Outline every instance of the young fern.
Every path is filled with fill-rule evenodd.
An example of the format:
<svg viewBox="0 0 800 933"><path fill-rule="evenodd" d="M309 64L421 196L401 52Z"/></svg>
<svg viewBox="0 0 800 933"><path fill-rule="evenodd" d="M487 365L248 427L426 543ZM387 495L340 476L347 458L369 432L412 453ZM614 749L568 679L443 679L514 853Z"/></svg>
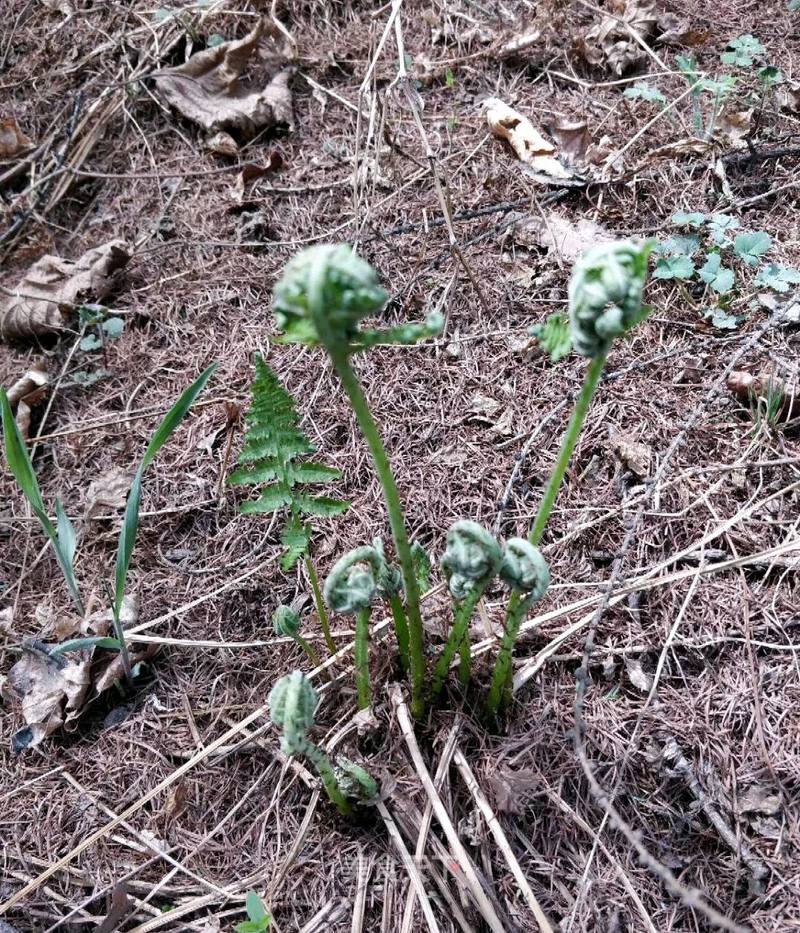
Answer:
<svg viewBox="0 0 800 933"><path fill-rule="evenodd" d="M307 758L315 768L331 801L344 816L352 815L352 806L348 798L360 801L368 801L377 795L377 784L365 770L347 759L339 759L337 770L324 751L316 746L308 737L308 733L313 725L318 699L316 692L305 675L298 670L280 679L271 690L268 700L271 721L282 728L281 750L287 755L301 755Z"/></svg>
<svg viewBox="0 0 800 933"><path fill-rule="evenodd" d="M579 354L589 359L583 386L577 400L555 465L547 484L527 542L534 548L540 543L600 379L613 339L624 335L644 319L649 311L642 302L649 257L654 243L617 242L589 249L575 266L568 288L570 325L573 346ZM510 580L512 592L507 609L503 635L487 703L489 714L494 717L510 696L511 676L511 655L521 624L531 604L543 596L549 581L549 571L545 580L539 558L528 555L533 571L537 568L544 588L536 580L533 589L527 591Z"/></svg>
<svg viewBox="0 0 800 933"><path fill-rule="evenodd" d="M362 432L372 454L377 474L383 488L393 538L401 569L406 603L402 615L408 630L408 661L412 684L412 713L420 718L424 711L425 662L419 588L399 494L379 431L350 360L354 352L381 343L411 343L440 332L443 321L439 315L422 324L408 324L386 330L363 330L359 325L364 318L381 310L389 297L379 284L374 270L346 245L320 245L305 249L288 263L283 276L274 289L274 310L285 341L323 346L330 358L335 372L348 396ZM396 631L400 642L402 627L401 622Z"/></svg>
<svg viewBox="0 0 800 933"><path fill-rule="evenodd" d="M288 606L281 604L275 610L272 617L273 631L280 637L287 637L292 639L306 654L314 667L319 667L321 663L319 656L315 650L299 632L300 626L300 616Z"/></svg>
<svg viewBox="0 0 800 933"><path fill-rule="evenodd" d="M247 429L244 449L239 458L239 468L230 475L229 482L234 485L261 486L259 498L242 503L241 512L248 514L269 514L282 509L288 510L288 517L281 534L281 542L285 550L281 562L284 571L290 571L300 559L304 558L327 647L332 654L336 651L316 572L309 554L312 531L305 519L309 517L331 517L342 513L350 506L347 501L308 494L306 487L330 482L340 478L340 472L334 468L306 459L317 450L299 426L300 418L293 399L261 357L256 355L252 406L246 417Z"/></svg>
<svg viewBox="0 0 800 933"><path fill-rule="evenodd" d="M435 669L431 693L434 700L440 693L457 650L461 656L459 675L461 682L466 685L470 678L471 655L469 637L469 626L479 600L500 569L503 554L500 545L489 532L476 522L462 519L452 526L447 535L447 545L441 563L452 596L456 599L454 622L443 650Z"/></svg>

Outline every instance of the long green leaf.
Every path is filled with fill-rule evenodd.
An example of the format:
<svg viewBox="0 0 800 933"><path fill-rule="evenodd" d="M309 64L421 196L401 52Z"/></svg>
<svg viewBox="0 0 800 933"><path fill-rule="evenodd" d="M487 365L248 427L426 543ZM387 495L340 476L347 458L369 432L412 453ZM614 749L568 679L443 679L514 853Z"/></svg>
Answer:
<svg viewBox="0 0 800 933"><path fill-rule="evenodd" d="M142 485L144 473L159 451L186 415L197 397L201 393L216 368L216 363L208 367L189 388L185 390L169 411L157 429L150 442L131 486L118 545L115 575L114 612L116 619L120 615L124 598L126 581L138 527Z"/></svg>
<svg viewBox="0 0 800 933"><path fill-rule="evenodd" d="M80 638L68 640L49 649L49 653L50 657L55 657L71 651L83 650L89 648L97 647L112 650L119 650L122 646L120 641L116 638L96 636Z"/></svg>
<svg viewBox="0 0 800 933"><path fill-rule="evenodd" d="M73 568L73 561L76 544L75 532L59 501L55 504L58 518L58 532L54 526L45 507L34 469L27 449L13 415L5 390L0 387L0 408L2 418L5 454L11 472L53 546L57 560L79 611L83 612L83 606Z"/></svg>

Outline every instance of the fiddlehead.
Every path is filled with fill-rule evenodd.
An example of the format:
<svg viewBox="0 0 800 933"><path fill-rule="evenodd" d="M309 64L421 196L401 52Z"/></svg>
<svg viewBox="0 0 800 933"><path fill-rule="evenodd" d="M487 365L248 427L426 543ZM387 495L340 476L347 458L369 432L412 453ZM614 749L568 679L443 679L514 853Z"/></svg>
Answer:
<svg viewBox="0 0 800 933"><path fill-rule="evenodd" d="M378 584L380 573L380 557L372 546L364 546L352 550L341 557L336 563L327 577L323 590L325 601L333 612L354 613L370 607L378 591Z"/></svg>
<svg viewBox="0 0 800 933"><path fill-rule="evenodd" d="M483 592L499 571L503 555L501 547L491 534L479 524L470 520L460 520L449 530L447 537L447 546L441 561L442 570L447 578L450 591L457 601L453 626L435 669L431 694L435 699L441 691L452 661L457 650L461 652L460 679L465 684L469 681L470 667L469 625L473 614Z"/></svg>
<svg viewBox="0 0 800 933"><path fill-rule="evenodd" d="M305 675L299 670L283 677L273 686L268 699L271 720L282 729L281 749L286 756L303 755L314 765L330 799L343 815L351 815L352 809L338 782L332 765L327 755L308 738L307 734L313 724L318 698L316 692Z"/></svg>
<svg viewBox="0 0 800 933"><path fill-rule="evenodd" d="M588 250L576 264L569 285L568 293L572 341L576 352L586 357L595 358L606 354L614 338L623 335L643 318L642 295L647 275L648 259L653 246L649 243L618 242L597 246Z"/></svg>
<svg viewBox="0 0 800 933"><path fill-rule="evenodd" d="M489 532L476 522L469 520L459 520L448 532L446 549L441 560L441 565L448 582L451 594L457 599L463 600L479 581L487 579L487 583L498 573L502 560L502 551L499 544Z"/></svg>
<svg viewBox="0 0 800 933"><path fill-rule="evenodd" d="M507 541L499 574L502 580L511 588L527 594L533 602L541 599L549 587L550 577L549 567L539 549L523 538L512 538Z"/></svg>
<svg viewBox="0 0 800 933"><path fill-rule="evenodd" d="M298 614L288 606L281 604L275 610L272 617L273 630L277 636L291 638L303 649L315 667L320 666L321 661L316 651L299 632L301 622Z"/></svg>

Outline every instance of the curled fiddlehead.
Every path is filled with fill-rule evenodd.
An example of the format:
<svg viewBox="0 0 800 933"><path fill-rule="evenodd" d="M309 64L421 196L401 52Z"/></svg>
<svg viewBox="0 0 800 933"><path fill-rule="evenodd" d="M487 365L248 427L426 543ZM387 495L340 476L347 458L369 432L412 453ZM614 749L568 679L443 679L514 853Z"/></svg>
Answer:
<svg viewBox="0 0 800 933"><path fill-rule="evenodd" d="M325 582L324 591L325 600L333 611L356 614L356 627L354 651L354 659L359 709L369 708L372 697L369 673L369 625L372 603L379 590L380 581L385 573L385 561L375 547L365 546L350 551L337 561Z"/></svg>
<svg viewBox="0 0 800 933"><path fill-rule="evenodd" d="M502 551L499 544L489 532L476 522L469 520L460 520L453 525L447 536L447 545L440 564L447 579L451 595L462 601L481 580L493 578L499 570L502 560Z"/></svg>
<svg viewBox="0 0 800 933"><path fill-rule="evenodd" d="M316 769L330 799L343 815L351 815L352 808L347 798L351 792L341 784L336 771L327 755L309 739L307 733L312 728L318 699L317 694L306 676L300 671L295 671L280 679L273 687L268 699L271 720L282 729L281 749L285 755L301 755L307 758ZM352 796L360 800L367 797L369 775L364 771L365 780ZM350 789L356 789L355 777L350 775Z"/></svg>
<svg viewBox="0 0 800 933"><path fill-rule="evenodd" d="M461 656L459 675L461 682L466 685L470 678L471 659L469 637L469 624L480 598L501 567L503 554L500 545L488 531L476 522L463 519L452 526L447 535L447 545L440 564L447 579L450 591L457 601L453 625L444 648L435 668L431 694L435 699L441 691L455 653L458 649Z"/></svg>
<svg viewBox="0 0 800 933"><path fill-rule="evenodd" d="M568 289L572 341L576 352L586 357L596 358L606 353L613 339L624 334L643 319L642 295L647 275L648 259L653 246L649 243L639 244L627 241L600 245L588 250L576 264Z"/></svg>
<svg viewBox="0 0 800 933"><path fill-rule="evenodd" d="M303 649L315 667L320 666L320 658L315 650L299 632L301 622L298 614L288 606L281 604L275 610L272 617L273 630L278 636L291 638Z"/></svg>
<svg viewBox="0 0 800 933"><path fill-rule="evenodd" d="M527 594L534 601L540 600L549 587L550 578L549 567L539 549L523 538L512 538L507 541L499 574L502 580L511 588Z"/></svg>

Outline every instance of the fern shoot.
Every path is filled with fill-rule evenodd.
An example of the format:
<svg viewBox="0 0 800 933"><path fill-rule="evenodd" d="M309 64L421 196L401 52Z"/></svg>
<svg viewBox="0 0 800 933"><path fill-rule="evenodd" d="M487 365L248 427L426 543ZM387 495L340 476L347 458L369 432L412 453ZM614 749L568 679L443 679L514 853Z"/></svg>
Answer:
<svg viewBox="0 0 800 933"><path fill-rule="evenodd" d="M319 588L317 576L309 555L312 530L307 519L334 517L350 507L347 501L311 494L309 487L338 480L341 474L336 468L308 459L317 450L300 427L300 417L293 398L260 356L256 356L251 408L246 417L247 427L244 446L238 461L238 468L229 477L230 484L261 487L259 497L242 503L241 512L248 514L268 514L285 509L287 517L280 538L284 551L281 561L282 569L288 572L304 557L314 593L315 601L328 648L333 653L337 649L330 635L328 618Z"/></svg>

